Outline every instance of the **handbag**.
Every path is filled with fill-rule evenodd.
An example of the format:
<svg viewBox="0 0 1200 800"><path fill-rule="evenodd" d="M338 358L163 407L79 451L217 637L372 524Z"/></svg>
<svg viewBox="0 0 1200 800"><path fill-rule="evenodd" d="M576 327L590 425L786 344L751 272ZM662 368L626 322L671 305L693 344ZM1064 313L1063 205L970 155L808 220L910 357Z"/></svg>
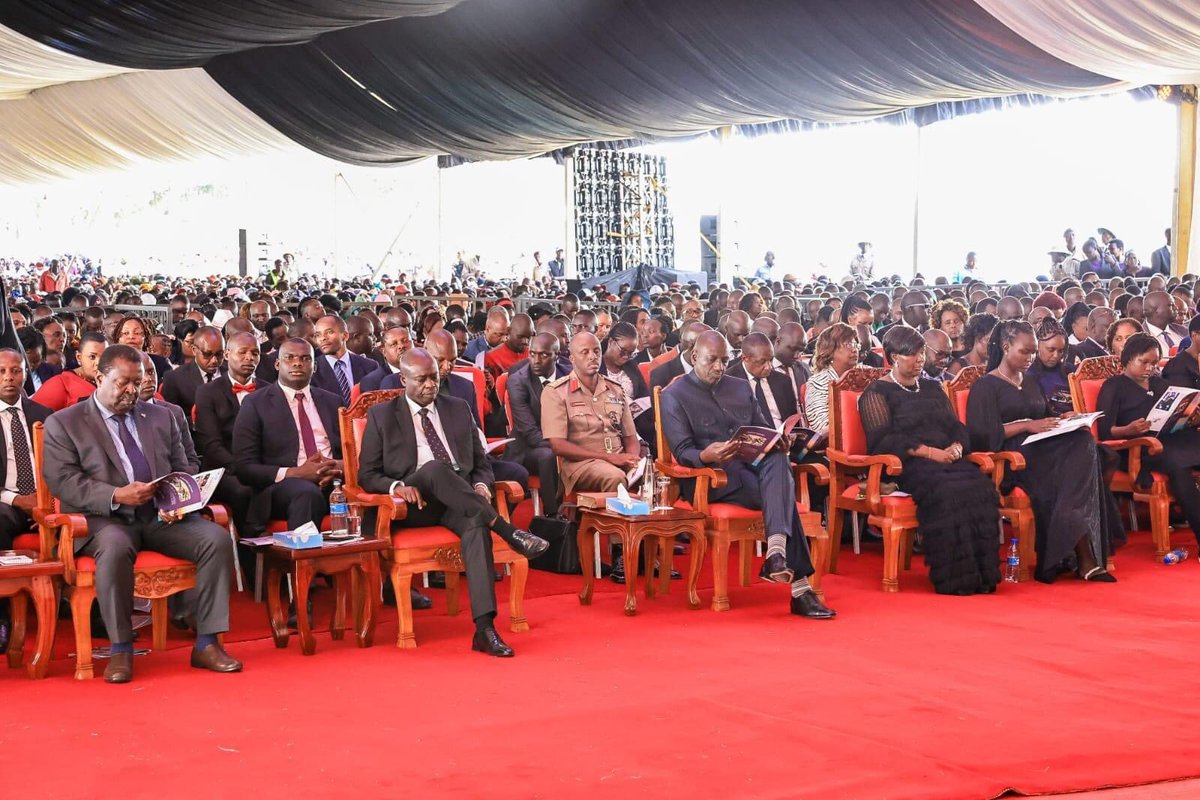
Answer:
<svg viewBox="0 0 1200 800"><path fill-rule="evenodd" d="M536 516L532 520L529 527L529 532L548 541L549 547L544 553L529 561L530 566L535 569L561 574L582 575L577 537L578 525L573 521L559 517Z"/></svg>

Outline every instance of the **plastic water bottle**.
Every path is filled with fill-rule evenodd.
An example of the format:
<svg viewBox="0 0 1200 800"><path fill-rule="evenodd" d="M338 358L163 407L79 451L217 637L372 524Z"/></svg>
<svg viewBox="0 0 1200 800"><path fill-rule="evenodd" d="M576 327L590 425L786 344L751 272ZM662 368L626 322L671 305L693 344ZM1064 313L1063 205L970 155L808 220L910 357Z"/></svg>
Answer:
<svg viewBox="0 0 1200 800"><path fill-rule="evenodd" d="M1010 583L1017 583L1019 574L1020 558L1017 538L1012 538L1005 563L1004 576L1004 581Z"/></svg>
<svg viewBox="0 0 1200 800"><path fill-rule="evenodd" d="M1189 556L1189 552L1187 549L1179 548L1167 553L1163 558L1163 564L1172 565L1180 562L1184 560Z"/></svg>
<svg viewBox="0 0 1200 800"><path fill-rule="evenodd" d="M642 478L641 491L642 498L652 511L655 505L654 498L655 473L654 466L654 462L647 457L647 464Z"/></svg>
<svg viewBox="0 0 1200 800"><path fill-rule="evenodd" d="M347 527L348 507L347 499L340 480L334 480L334 487L329 499L331 530L331 535L335 537L344 537L348 535Z"/></svg>

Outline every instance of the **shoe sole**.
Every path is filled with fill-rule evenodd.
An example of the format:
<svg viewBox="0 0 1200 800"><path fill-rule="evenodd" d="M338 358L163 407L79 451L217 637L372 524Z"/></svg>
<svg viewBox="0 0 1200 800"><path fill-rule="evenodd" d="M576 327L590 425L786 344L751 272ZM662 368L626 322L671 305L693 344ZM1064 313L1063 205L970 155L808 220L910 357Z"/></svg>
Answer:
<svg viewBox="0 0 1200 800"><path fill-rule="evenodd" d="M784 583L792 583L794 579L794 572L790 571L770 573L766 576L759 575L760 577L769 582Z"/></svg>

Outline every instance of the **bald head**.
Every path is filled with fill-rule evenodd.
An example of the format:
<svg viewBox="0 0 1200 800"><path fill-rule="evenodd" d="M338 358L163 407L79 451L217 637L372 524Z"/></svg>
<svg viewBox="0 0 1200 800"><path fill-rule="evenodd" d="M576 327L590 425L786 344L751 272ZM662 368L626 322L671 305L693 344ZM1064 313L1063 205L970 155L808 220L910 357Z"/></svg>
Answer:
<svg viewBox="0 0 1200 800"><path fill-rule="evenodd" d="M249 319L255 328L261 331L265 330L265 326L271 315L269 304L262 300L249 303L248 313Z"/></svg>
<svg viewBox="0 0 1200 800"><path fill-rule="evenodd" d="M365 357L374 349L374 328L369 319L359 316L354 316L345 321L347 335L346 340L346 347L352 352Z"/></svg>
<svg viewBox="0 0 1200 800"><path fill-rule="evenodd" d="M524 353L533 334L533 323L531 318L525 313L514 315L510 324L507 342L508 347L515 352Z"/></svg>
<svg viewBox="0 0 1200 800"><path fill-rule="evenodd" d="M1112 323L1116 321L1117 315L1113 310L1107 307L1097 307L1090 312L1088 316L1088 336L1098 342L1104 342L1108 330Z"/></svg>
<svg viewBox="0 0 1200 800"><path fill-rule="evenodd" d="M590 378L598 373L601 355L600 340L593 334L586 332L581 332L572 337L570 344L570 359L576 371L580 375L586 378Z"/></svg>
<svg viewBox="0 0 1200 800"><path fill-rule="evenodd" d="M716 384L723 378L729 359L729 346L725 338L719 333L715 331L705 331L698 336L693 347L693 357L694 371L697 377L701 382L711 386Z"/></svg>
<svg viewBox="0 0 1200 800"><path fill-rule="evenodd" d="M425 350L419 348L407 351L401 358L400 367L404 380L405 395L416 404L423 407L430 405L436 398L440 382L440 376L438 364L433 355Z"/></svg>
<svg viewBox="0 0 1200 800"><path fill-rule="evenodd" d="M689 354L693 348L697 337L702 333L712 329L706 324L697 320L688 320L682 327L680 333L680 348L682 353Z"/></svg>
<svg viewBox="0 0 1200 800"><path fill-rule="evenodd" d="M1145 296L1143 302L1143 313L1146 321L1158 328L1162 329L1173 320L1174 314L1172 301L1169 295L1164 291L1153 291Z"/></svg>
<svg viewBox="0 0 1200 800"><path fill-rule="evenodd" d="M751 333L743 340L742 347L742 353L744 357L752 357L758 359L768 358L773 357L773 348L770 340L764 333Z"/></svg>
<svg viewBox="0 0 1200 800"><path fill-rule="evenodd" d="M750 332L751 319L746 311L736 310L729 313L724 319L721 324L728 345L735 349L739 348L743 340Z"/></svg>
<svg viewBox="0 0 1200 800"><path fill-rule="evenodd" d="M798 322L788 322L781 326L775 344L775 353L780 362L787 366L791 366L806 347L807 337L805 329Z"/></svg>
<svg viewBox="0 0 1200 800"><path fill-rule="evenodd" d="M506 339L509 333L509 318L507 310L503 307L495 306L488 313L484 333L485 339L489 347L496 347Z"/></svg>
<svg viewBox="0 0 1200 800"><path fill-rule="evenodd" d="M383 327L385 331L392 328L400 327L407 328L411 327L411 317L407 311L402 308L396 307L387 311L383 319Z"/></svg>

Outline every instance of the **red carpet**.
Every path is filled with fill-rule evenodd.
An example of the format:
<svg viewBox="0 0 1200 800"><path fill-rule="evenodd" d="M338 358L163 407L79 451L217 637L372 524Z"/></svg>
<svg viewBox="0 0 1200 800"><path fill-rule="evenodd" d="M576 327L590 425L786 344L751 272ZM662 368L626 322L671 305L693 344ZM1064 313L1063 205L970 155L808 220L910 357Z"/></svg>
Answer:
<svg viewBox="0 0 1200 800"><path fill-rule="evenodd" d="M184 647L138 659L136 683L121 687L73 682L68 660L54 661L49 679L34 683L16 672L0 671L5 700L0 749L11 766L5 796L88 797L120 793L132 797L568 797L614 796L687 797L990 798L1010 789L1039 794L1200 776L1194 733L1200 726L1191 683L1200 657L1200 568L1194 559L1174 567L1153 564L1145 534L1118 555L1119 585L1004 585L995 597L953 598L933 595L917 563L896 596L879 592L880 554L844 555L842 574L827 579L828 602L841 612L836 622L813 622L788 616L783 588L763 584L732 590L733 612L688 611L678 582L668 597L642 602L639 617L624 618L617 587L605 581L591 608L581 608L573 595L579 579L534 573L527 611L532 631L505 635L519 655L505 662L469 652L469 615L449 619L437 610L417 614L418 650L397 651L393 610L385 610L374 648L366 650L319 635L317 656L301 657L296 640L283 652L264 639L230 645L248 669L236 677L190 671ZM233 640L267 634L263 609L238 599Z"/></svg>

